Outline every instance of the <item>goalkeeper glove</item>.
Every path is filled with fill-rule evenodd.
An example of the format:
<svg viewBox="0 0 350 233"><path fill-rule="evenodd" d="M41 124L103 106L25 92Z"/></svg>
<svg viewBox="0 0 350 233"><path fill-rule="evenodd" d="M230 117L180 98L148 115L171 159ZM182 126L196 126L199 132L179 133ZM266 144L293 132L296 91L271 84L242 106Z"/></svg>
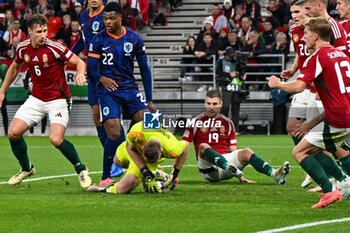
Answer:
<svg viewBox="0 0 350 233"><path fill-rule="evenodd" d="M155 176L146 166L141 169L140 170L143 175L143 183L144 189L146 192L155 193L162 193L163 191L163 186L160 180L163 180L163 177L157 176Z"/></svg>
<svg viewBox="0 0 350 233"><path fill-rule="evenodd" d="M180 170L175 167L174 167L172 172L168 180L164 185L167 190L174 190L177 185L177 179L178 181L177 177L180 171Z"/></svg>

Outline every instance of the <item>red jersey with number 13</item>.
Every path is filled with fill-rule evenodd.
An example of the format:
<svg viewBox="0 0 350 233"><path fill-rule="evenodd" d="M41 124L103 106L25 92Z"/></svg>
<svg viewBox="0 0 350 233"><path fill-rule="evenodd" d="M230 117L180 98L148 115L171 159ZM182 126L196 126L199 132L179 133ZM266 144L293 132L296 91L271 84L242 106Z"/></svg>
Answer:
<svg viewBox="0 0 350 233"><path fill-rule="evenodd" d="M20 43L17 48L15 62L18 64L25 62L28 66L33 85L33 89L32 96L33 96L45 102L56 99L71 98L71 95L65 78L64 67L66 61L69 61L73 54L67 47L58 41L46 38L43 45L33 49L30 39L28 39Z"/></svg>
<svg viewBox="0 0 350 233"><path fill-rule="evenodd" d="M338 128L350 128L350 58L346 56L346 54L330 45L323 45L318 49L304 63L302 72L298 77L298 79L303 81L310 86L313 81L325 109L325 117L329 123L329 125Z"/></svg>
<svg viewBox="0 0 350 233"><path fill-rule="evenodd" d="M206 143L210 145L215 151L221 154L225 154L230 152L229 146L236 146L237 144L235 133L234 125L232 121L226 117L220 114L217 118L210 118L204 114L200 114L193 120L191 125L187 129L184 134L182 139L189 142L193 141L196 152L196 156L198 160L198 148L201 143Z"/></svg>

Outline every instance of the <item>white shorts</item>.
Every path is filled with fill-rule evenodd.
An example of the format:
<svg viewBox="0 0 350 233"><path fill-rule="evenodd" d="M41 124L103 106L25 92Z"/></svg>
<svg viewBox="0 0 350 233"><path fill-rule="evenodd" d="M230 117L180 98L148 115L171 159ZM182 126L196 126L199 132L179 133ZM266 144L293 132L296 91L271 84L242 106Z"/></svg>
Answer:
<svg viewBox="0 0 350 233"><path fill-rule="evenodd" d="M350 146L350 128L337 128L330 126L326 123L324 123L324 127L323 131L319 132L309 132L304 138L311 144L329 152L334 153L343 142L348 146Z"/></svg>
<svg viewBox="0 0 350 233"><path fill-rule="evenodd" d="M30 127L38 123L47 115L49 116L50 123L57 123L63 125L67 127L69 120L69 114L72 103L72 100L58 99L46 102L43 101L30 95L23 105L19 108L14 117L14 118L18 118L26 122L28 125Z"/></svg>
<svg viewBox="0 0 350 233"><path fill-rule="evenodd" d="M217 182L223 180L231 179L233 176L232 174L227 172L227 171L212 164L208 161L201 159L198 155L198 167L203 178L207 180ZM238 157L238 152L241 150L236 150L234 151L223 155L228 162L235 165L238 169L242 170L246 167L239 162Z"/></svg>
<svg viewBox="0 0 350 233"><path fill-rule="evenodd" d="M307 113L306 122L308 122L310 121L319 115L324 112L324 108L321 100L312 99L314 100L310 101L308 106ZM324 128L324 123L323 121L321 122L310 130L310 132L315 132L322 133Z"/></svg>
<svg viewBox="0 0 350 233"><path fill-rule="evenodd" d="M312 93L309 89L305 89L303 92L295 94L291 103L291 106L289 110L289 117L293 117L305 119L308 121L312 119L324 111L323 108L321 101L319 101L315 99L316 93Z"/></svg>

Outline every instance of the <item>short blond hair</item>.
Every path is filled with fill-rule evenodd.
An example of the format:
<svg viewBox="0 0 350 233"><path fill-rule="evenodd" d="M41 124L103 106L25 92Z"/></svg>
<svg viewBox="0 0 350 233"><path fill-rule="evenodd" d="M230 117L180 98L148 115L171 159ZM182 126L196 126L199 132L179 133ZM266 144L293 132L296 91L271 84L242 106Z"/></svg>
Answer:
<svg viewBox="0 0 350 233"><path fill-rule="evenodd" d="M321 40L329 42L331 40L332 34L332 28L328 20L327 20L322 17L314 17L316 18L311 18L306 20L304 23L304 27L308 27L309 30L315 33L319 36Z"/></svg>

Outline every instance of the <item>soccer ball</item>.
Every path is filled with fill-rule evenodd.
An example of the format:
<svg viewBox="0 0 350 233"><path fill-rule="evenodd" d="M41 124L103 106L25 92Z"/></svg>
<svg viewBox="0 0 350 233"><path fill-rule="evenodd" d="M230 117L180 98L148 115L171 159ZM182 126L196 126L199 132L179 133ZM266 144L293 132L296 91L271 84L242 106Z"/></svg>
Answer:
<svg viewBox="0 0 350 233"><path fill-rule="evenodd" d="M158 176L157 182L156 182L159 188L159 193L165 193L167 190L165 186L164 185L169 179L170 177L171 176L162 170L157 169L157 170L152 172L157 178ZM145 189L145 185L143 182L144 187Z"/></svg>
<svg viewBox="0 0 350 233"><path fill-rule="evenodd" d="M164 183L167 182L170 177L170 175L162 170L157 169L156 171L153 171L153 174L157 177L163 177L163 181Z"/></svg>
<svg viewBox="0 0 350 233"><path fill-rule="evenodd" d="M160 192L158 193L163 193L167 192L167 190L165 186L164 185L169 179L170 177L171 176L162 170L157 170L152 173L157 177L161 177L162 179L157 181L158 187L160 188Z"/></svg>

